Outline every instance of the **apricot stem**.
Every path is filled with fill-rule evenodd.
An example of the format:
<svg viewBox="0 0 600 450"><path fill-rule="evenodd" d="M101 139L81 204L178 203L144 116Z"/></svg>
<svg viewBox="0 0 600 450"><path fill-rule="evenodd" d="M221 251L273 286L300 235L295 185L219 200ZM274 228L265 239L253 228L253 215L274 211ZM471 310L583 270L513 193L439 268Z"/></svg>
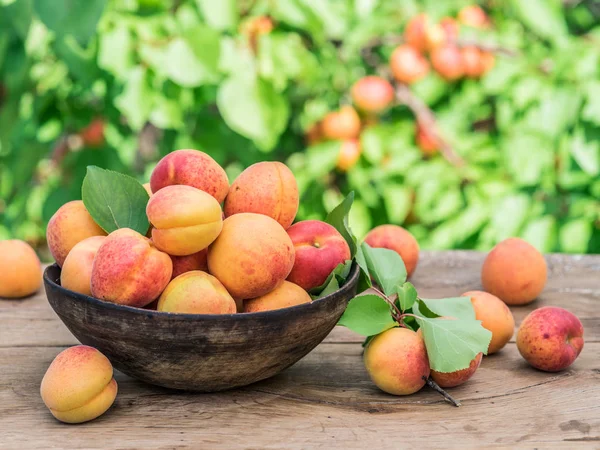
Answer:
<svg viewBox="0 0 600 450"><path fill-rule="evenodd" d="M377 295L381 296L390 306L392 309L391 313L392 313L393 318L398 322L401 327L405 327L401 319L402 319L402 312L400 311L392 300L376 287L372 286L371 289L373 289Z"/></svg>
<svg viewBox="0 0 600 450"><path fill-rule="evenodd" d="M431 377L427 377L423 376L422 378L430 388L442 395L442 396L454 406L457 407L461 406L460 401L455 400L452 396L437 384Z"/></svg>

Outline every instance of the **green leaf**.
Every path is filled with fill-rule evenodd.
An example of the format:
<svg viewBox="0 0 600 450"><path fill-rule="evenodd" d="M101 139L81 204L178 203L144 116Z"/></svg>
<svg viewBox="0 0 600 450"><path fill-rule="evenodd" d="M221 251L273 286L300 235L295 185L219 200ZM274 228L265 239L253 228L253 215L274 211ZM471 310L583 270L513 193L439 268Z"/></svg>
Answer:
<svg viewBox="0 0 600 450"><path fill-rule="evenodd" d="M339 289L345 282L350 272L352 265L352 260L348 260L344 263L339 263L330 274L322 285L314 288L309 292L314 299L323 297Z"/></svg>
<svg viewBox="0 0 600 450"><path fill-rule="evenodd" d="M565 223L560 229L559 235L560 251L570 253L586 253L587 251L592 234L592 224L583 219L576 219Z"/></svg>
<svg viewBox="0 0 600 450"><path fill-rule="evenodd" d="M448 373L467 368L478 353L486 354L492 335L490 331L482 327L481 321L473 320L450 320L435 318L428 318L418 317L417 321L423 334L431 369L439 372Z"/></svg>
<svg viewBox="0 0 600 450"><path fill-rule="evenodd" d="M395 251L383 248L372 248L367 244L363 242L361 245L370 275L381 288L384 294L389 297L396 293L399 287L406 282L407 274L405 266L399 254Z"/></svg>
<svg viewBox="0 0 600 450"><path fill-rule="evenodd" d="M88 166L87 173L82 186L82 197L84 204L96 223L108 233L120 228L130 228L144 235L148 232L149 224L146 214L146 208L149 198L148 193L138 181L129 176L94 166Z"/></svg>
<svg viewBox="0 0 600 450"><path fill-rule="evenodd" d="M586 90L586 102L582 112L582 117L590 122L600 126L600 81L594 81L589 83Z"/></svg>
<svg viewBox="0 0 600 450"><path fill-rule="evenodd" d="M354 193L352 190L342 202L331 211L330 211L325 220L325 222L336 228L338 232L340 232L348 244L351 252L351 257L355 257L357 248L356 240L348 224L348 218L354 199Z"/></svg>
<svg viewBox="0 0 600 450"><path fill-rule="evenodd" d="M586 141L583 133L577 132L572 140L570 148L571 154L579 166L581 167L583 171L592 176L597 176L600 172L600 147L597 141Z"/></svg>
<svg viewBox="0 0 600 450"><path fill-rule="evenodd" d="M115 27L102 33L99 37L98 66L120 78L125 79L133 64L133 54L132 50L134 43L130 32L127 26L122 23L118 22Z"/></svg>
<svg viewBox="0 0 600 450"><path fill-rule="evenodd" d="M549 40L555 41L566 34L567 30L565 21L561 11L562 5L559 0L529 0L525 1L517 0L512 0L511 3L520 18L529 28L540 36Z"/></svg>
<svg viewBox="0 0 600 450"><path fill-rule="evenodd" d="M199 9L207 22L211 27L221 31L226 30L234 30L236 26L238 17L237 4L236 0L221 0L217 1L211 0L196 0Z"/></svg>
<svg viewBox="0 0 600 450"><path fill-rule="evenodd" d="M89 39L95 34L97 24L103 12L108 0L89 0L85 1L63 0L33 0L34 11L41 21L51 30L59 36L69 35L73 35L81 45L86 45Z"/></svg>
<svg viewBox="0 0 600 450"><path fill-rule="evenodd" d="M185 87L196 87L203 84L217 82L219 74L218 69L220 54L220 37L218 32L202 25L198 25L185 32L183 36L173 39L168 45L165 56L166 74L173 81Z"/></svg>
<svg viewBox="0 0 600 450"><path fill-rule="evenodd" d="M419 303L424 304L427 308L427 309L435 314L439 317L451 317L456 319L475 320L475 312L469 297L451 297L453 298L433 299L419 299Z"/></svg>
<svg viewBox="0 0 600 450"><path fill-rule="evenodd" d="M532 245L542 253L547 253L554 250L557 236L556 223L556 218L550 215L546 215L529 222L521 234L521 237Z"/></svg>
<svg viewBox="0 0 600 450"><path fill-rule="evenodd" d="M229 127L238 133L254 141L259 148L264 151L271 151L276 145L287 124L290 114L288 100L277 92L270 83L259 79L251 79L241 76L234 75L222 83L219 87L217 95L217 105L222 116Z"/></svg>
<svg viewBox="0 0 600 450"><path fill-rule="evenodd" d="M338 324L346 327L359 334L366 336L371 336L380 333L397 325L393 319L390 312L390 307L384 299L376 295L362 295L354 298L350 301Z"/></svg>
<svg viewBox="0 0 600 450"><path fill-rule="evenodd" d="M146 69L141 67L136 67L129 72L128 78L123 92L115 98L115 105L127 120L130 127L135 130L140 130L148 119L152 110L153 96L153 92L148 82Z"/></svg>
<svg viewBox="0 0 600 450"><path fill-rule="evenodd" d="M404 312L409 309L412 308L417 299L417 292L414 286L409 282L405 282L397 291L398 299L400 306L401 311Z"/></svg>
<svg viewBox="0 0 600 450"><path fill-rule="evenodd" d="M385 183L383 194L383 199L387 215L390 223L403 223L408 215L412 206L413 195L411 189L403 185L391 183Z"/></svg>

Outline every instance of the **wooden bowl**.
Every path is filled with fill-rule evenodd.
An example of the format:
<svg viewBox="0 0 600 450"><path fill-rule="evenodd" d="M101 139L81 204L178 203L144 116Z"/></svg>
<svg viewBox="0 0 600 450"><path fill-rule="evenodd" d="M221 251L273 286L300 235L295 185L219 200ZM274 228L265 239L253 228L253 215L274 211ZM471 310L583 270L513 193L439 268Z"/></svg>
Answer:
<svg viewBox="0 0 600 450"><path fill-rule="evenodd" d="M60 269L55 263L44 271L45 290L50 304L59 317L80 342L96 348L106 355L117 369L130 376L151 384L175 389L210 392L243 386L271 377L295 363L317 346L329 333L343 313L350 299L355 296L360 270L354 265L344 286L336 292L307 304L266 312L220 315L178 314L166 313L115 304L70 291L60 286Z"/></svg>

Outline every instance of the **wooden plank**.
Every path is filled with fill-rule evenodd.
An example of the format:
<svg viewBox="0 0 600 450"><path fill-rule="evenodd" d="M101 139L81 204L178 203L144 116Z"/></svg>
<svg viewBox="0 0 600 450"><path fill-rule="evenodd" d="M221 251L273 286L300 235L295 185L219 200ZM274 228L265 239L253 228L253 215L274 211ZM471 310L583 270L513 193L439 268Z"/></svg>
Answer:
<svg viewBox="0 0 600 450"><path fill-rule="evenodd" d="M77 426L64 425L54 420L39 398L39 384L46 367L61 348L46 347L0 348L0 448L47 448L67 446L71 448L202 448L221 449L244 448L399 448L436 448L443 447L479 448L485 445L572 448L577 444L600 447L600 342L587 345L577 362L565 372L548 374L529 368L511 344L498 354L485 359L473 380L451 392L464 403L461 408L454 408L443 402L437 394L427 389L408 397L389 396L377 390L369 380L362 363L360 345L323 344L296 365L276 377L242 389L216 394L184 394L149 386L117 373L119 392L116 404L107 414L92 422Z"/></svg>

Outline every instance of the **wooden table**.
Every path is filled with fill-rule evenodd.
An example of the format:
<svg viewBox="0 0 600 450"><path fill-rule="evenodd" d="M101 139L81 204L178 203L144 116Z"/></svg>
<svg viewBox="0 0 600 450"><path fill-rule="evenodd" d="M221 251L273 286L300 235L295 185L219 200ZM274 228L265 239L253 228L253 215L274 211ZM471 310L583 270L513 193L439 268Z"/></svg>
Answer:
<svg viewBox="0 0 600 450"><path fill-rule="evenodd" d="M382 393L370 382L361 359L361 338L339 327L319 346L299 363L274 378L237 390L215 394L181 393L147 385L118 373L119 394L111 410L97 420L77 426L64 425L56 421L45 408L39 394L40 382L47 367L60 350L77 342L51 310L43 293L25 300L0 302L0 448L189 448L229 449L234 448L419 448L505 446L574 448L583 446L600 449L600 256L548 255L549 282L541 298L532 305L513 309L517 325L528 312L542 305L563 306L579 316L585 327L585 346L578 360L567 370L552 375L531 369L520 356L513 341L498 354L485 358L476 375L466 384L451 391L464 405L459 408L452 407L437 394L426 388L413 396L395 397ZM456 296L467 290L480 288L479 272L484 254L472 252L424 252L413 282L423 297Z"/></svg>

